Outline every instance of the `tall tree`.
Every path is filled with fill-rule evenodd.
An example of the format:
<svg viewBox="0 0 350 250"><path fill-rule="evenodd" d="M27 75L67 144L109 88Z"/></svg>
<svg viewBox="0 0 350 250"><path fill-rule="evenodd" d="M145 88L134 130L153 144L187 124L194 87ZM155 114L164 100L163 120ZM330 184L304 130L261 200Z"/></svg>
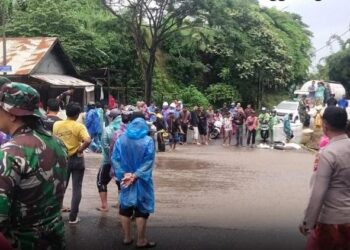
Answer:
<svg viewBox="0 0 350 250"><path fill-rule="evenodd" d="M157 50L161 45L163 41L173 33L179 30L188 28L199 20L186 18L193 17L198 10L199 5L201 1L197 0L110 0L102 0L106 7L122 20L130 29L133 39L139 62L141 67L145 90L145 100L148 104L151 101L153 76L156 60L156 54Z"/></svg>

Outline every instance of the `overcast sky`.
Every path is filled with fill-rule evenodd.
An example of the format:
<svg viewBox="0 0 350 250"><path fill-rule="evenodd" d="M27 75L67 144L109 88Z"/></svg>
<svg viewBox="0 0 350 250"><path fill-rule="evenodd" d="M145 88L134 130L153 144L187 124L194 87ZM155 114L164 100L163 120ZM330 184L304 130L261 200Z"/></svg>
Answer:
<svg viewBox="0 0 350 250"><path fill-rule="evenodd" d="M261 6L271 7L275 7L278 9L290 12L296 13L302 16L303 22L307 24L314 35L312 39L313 45L315 49L319 49L325 46L331 35L336 34L340 35L349 30L350 28L350 0L323 0L319 1L313 0L287 0L281 1L277 0L273 1L269 0L259 0ZM317 52L316 56L313 60L313 65L317 64L321 58L326 56L332 53L331 48L327 47ZM339 48L336 42L332 42L333 52L336 52ZM341 38L346 39L350 38L350 31Z"/></svg>

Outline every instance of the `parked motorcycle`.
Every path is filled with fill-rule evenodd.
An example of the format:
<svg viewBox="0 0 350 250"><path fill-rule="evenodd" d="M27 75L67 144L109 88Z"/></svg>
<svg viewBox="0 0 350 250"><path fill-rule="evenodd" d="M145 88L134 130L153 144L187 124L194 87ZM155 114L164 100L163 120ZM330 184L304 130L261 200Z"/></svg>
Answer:
<svg viewBox="0 0 350 250"><path fill-rule="evenodd" d="M267 143L266 142L269 137L269 124L266 122L262 123L261 122L260 129L260 135L263 140L263 143Z"/></svg>
<svg viewBox="0 0 350 250"><path fill-rule="evenodd" d="M216 121L212 124L210 124L209 129L209 134L211 139L217 139L219 136L221 132L222 125L223 125L221 121L217 120L219 121Z"/></svg>

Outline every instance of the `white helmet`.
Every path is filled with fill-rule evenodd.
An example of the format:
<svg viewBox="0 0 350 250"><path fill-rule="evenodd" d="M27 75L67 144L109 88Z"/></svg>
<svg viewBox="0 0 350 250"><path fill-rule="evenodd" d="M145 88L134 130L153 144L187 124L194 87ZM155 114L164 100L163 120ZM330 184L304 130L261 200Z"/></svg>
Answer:
<svg viewBox="0 0 350 250"><path fill-rule="evenodd" d="M163 107L168 107L168 105L169 107L168 102L163 102L163 106L162 104Z"/></svg>
<svg viewBox="0 0 350 250"><path fill-rule="evenodd" d="M175 109L176 108L176 104L175 103L171 103L170 106L170 108L174 108Z"/></svg>

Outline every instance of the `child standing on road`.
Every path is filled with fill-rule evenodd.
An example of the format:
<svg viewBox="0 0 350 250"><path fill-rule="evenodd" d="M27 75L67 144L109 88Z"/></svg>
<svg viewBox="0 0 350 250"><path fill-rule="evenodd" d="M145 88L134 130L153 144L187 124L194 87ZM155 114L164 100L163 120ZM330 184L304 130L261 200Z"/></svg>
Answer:
<svg viewBox="0 0 350 250"><path fill-rule="evenodd" d="M229 112L227 112L223 120L224 133L224 137L223 146L229 146L231 144L232 132L233 129L232 124L232 118ZM228 140L228 144L226 144L227 138Z"/></svg>
<svg viewBox="0 0 350 250"><path fill-rule="evenodd" d="M247 146L248 147L250 146L250 142L252 142L251 147L253 147L255 146L256 130L258 126L258 119L255 114L255 111L252 111L250 115L248 117L246 121L246 125L248 129Z"/></svg>

